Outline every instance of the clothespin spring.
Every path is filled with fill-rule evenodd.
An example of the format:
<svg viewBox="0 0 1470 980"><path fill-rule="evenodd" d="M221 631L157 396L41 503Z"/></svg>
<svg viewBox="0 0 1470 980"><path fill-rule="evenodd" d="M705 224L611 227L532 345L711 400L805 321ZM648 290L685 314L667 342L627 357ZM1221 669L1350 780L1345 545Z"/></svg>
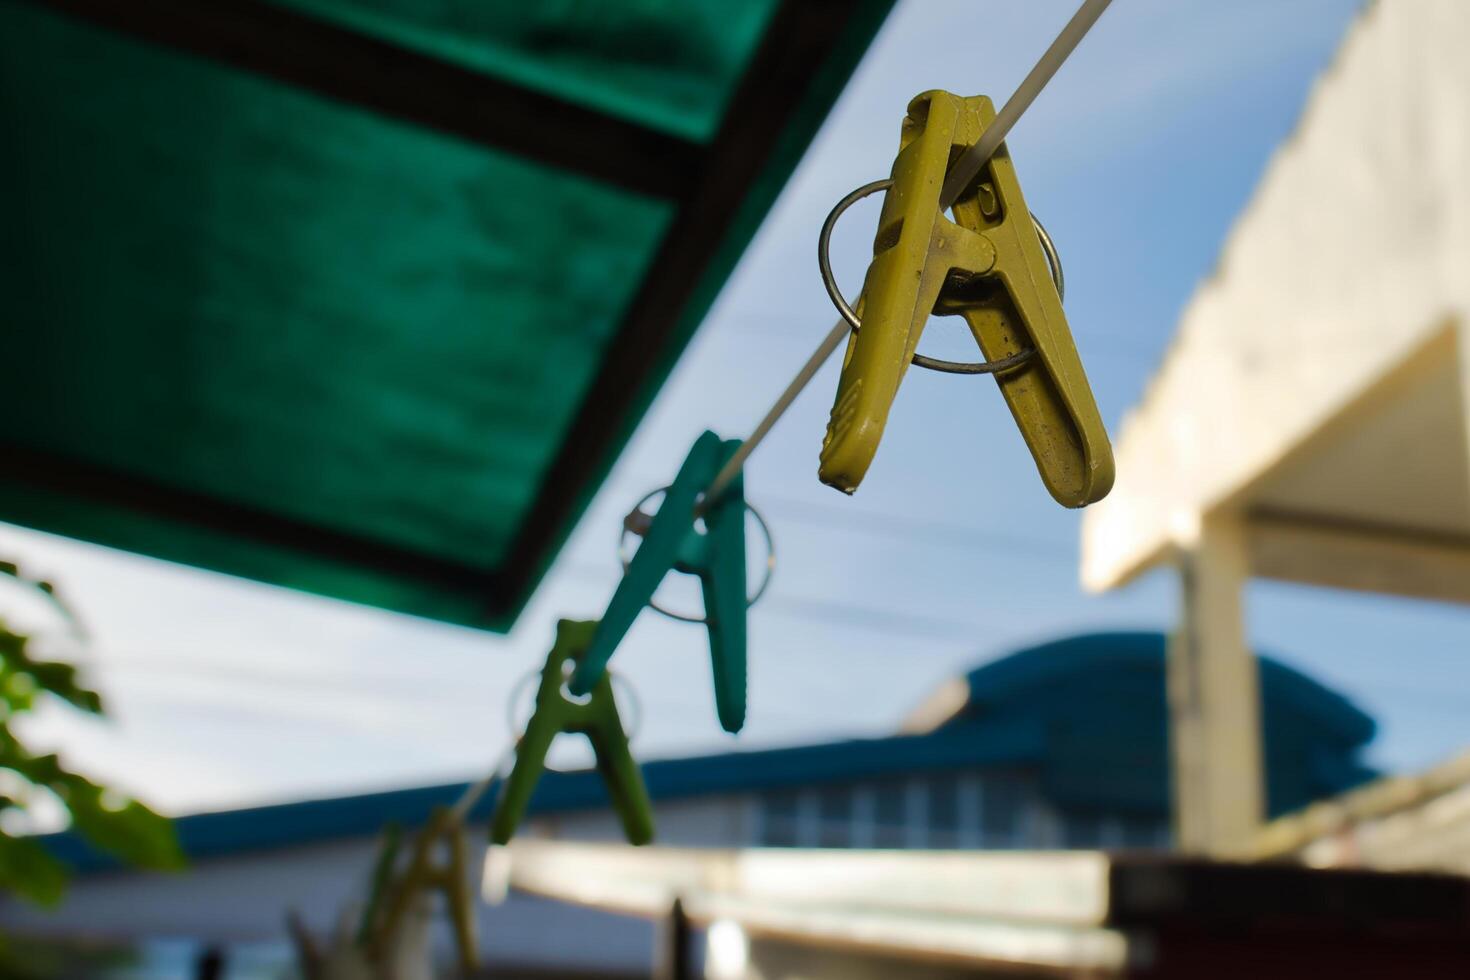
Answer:
<svg viewBox="0 0 1470 980"><path fill-rule="evenodd" d="M525 673L511 690L506 715L512 741L510 749L498 772L507 773L514 760L514 749L529 726L534 707L534 691L542 680L542 668L535 668ZM643 703L632 683L624 675L609 668L607 672L620 713L626 719L623 725L624 734L630 743L636 739L641 729L644 717ZM563 695L580 702L586 699L572 696L566 687L575 666L569 660L563 664ZM564 773L573 771L545 764L543 771L555 773Z"/></svg>
<svg viewBox="0 0 1470 980"><path fill-rule="evenodd" d="M829 252L831 234L840 216L856 202L892 186L892 179L881 179L861 186L842 198L833 208L823 224L818 240L818 263L823 284L835 307L855 334L861 329L861 319L843 295L832 271ZM1026 362L1035 354L1035 349L1027 347L1009 356L992 361L974 362L958 362L931 357L915 352L910 362L915 366L944 373L963 374L983 374L1002 373ZM1060 300L1065 297L1065 275L1059 254L1051 237L1035 214L1031 212L1030 217L1041 244Z"/></svg>
<svg viewBox="0 0 1470 980"><path fill-rule="evenodd" d="M630 566L633 553L629 546L629 535L641 537L647 532L652 523L653 515L643 509L646 504L670 488L666 486L648 492L635 505L624 518L618 546L618 557L625 573ZM766 543L766 556L761 580L747 598L747 608L754 605L766 592L771 582L777 563L773 533L769 524L759 510L746 500L745 509L755 520ZM707 617L681 613L661 604L655 599L650 599L648 606L668 618L689 623L706 623Z"/></svg>

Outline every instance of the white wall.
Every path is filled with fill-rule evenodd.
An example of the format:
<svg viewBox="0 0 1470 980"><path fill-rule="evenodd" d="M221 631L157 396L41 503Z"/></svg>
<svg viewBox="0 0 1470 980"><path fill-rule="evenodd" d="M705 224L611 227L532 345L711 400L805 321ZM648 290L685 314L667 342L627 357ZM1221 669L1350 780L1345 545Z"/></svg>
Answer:
<svg viewBox="0 0 1470 980"><path fill-rule="evenodd" d="M343 907L361 898L376 851L376 838L359 838L197 862L187 873L172 875L123 872L84 876L74 881L61 908L47 911L12 899L0 904L0 930L17 933L132 941L145 938L181 938L234 942L284 939L284 919L288 909L297 908L311 928L327 933ZM654 953L655 929L652 923L516 894L501 906L480 905L479 924L483 957L487 963L555 965L621 972L648 971ZM471 831L473 867L479 868L483 853L484 827ZM448 949L448 930L439 928L438 942Z"/></svg>
<svg viewBox="0 0 1470 980"><path fill-rule="evenodd" d="M1202 514L1219 506L1278 463L1400 364L1451 328L1460 331L1461 391L1470 390L1470 273L1470 60L1464 53L1470 30L1470 4L1462 0L1379 0L1368 7L1312 93L1297 132L1282 145L1224 245L1217 270L1188 304L1162 368L1120 430L1115 490L1083 516L1083 580L1090 589L1111 588L1157 559L1172 542L1189 543ZM1464 441L1437 450L1468 458Z"/></svg>

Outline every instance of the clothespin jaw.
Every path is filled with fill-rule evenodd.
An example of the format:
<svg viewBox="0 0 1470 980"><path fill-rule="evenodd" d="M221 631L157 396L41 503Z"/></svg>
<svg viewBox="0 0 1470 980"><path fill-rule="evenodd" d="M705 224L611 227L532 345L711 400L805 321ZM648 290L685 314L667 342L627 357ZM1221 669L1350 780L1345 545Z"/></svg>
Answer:
<svg viewBox="0 0 1470 980"><path fill-rule="evenodd" d="M1111 448L1066 321L1054 282L1004 144L954 204L955 223L939 212L940 190L950 163L976 141L995 116L990 101L931 90L911 102L864 287L861 331L850 339L818 471L822 481L851 494L859 485L876 451L893 400L930 313L964 316L984 355L994 362L1030 349L1034 354L1014 367L996 373L996 379L1051 495L1065 506L1080 507L1102 498L1111 489L1114 472Z"/></svg>
<svg viewBox="0 0 1470 980"><path fill-rule="evenodd" d="M638 846L652 841L654 829L651 804L640 772L632 755L612 690L610 677L605 673L590 687L585 701L571 700L563 690L568 663L581 664L599 622L562 620L557 625L556 639L542 672L533 714L517 747L513 768L502 789L491 824L491 840L498 845L508 843L524 816L545 764L546 756L555 737L562 733L584 734L593 747L598 767L629 842Z"/></svg>
<svg viewBox="0 0 1470 980"><path fill-rule="evenodd" d="M700 577L711 656L717 715L725 731L738 733L745 723L747 691L747 622L745 514L746 506L743 491L743 474L737 475L704 513L705 533L688 535L674 568ZM741 445L738 440L723 442L719 466Z"/></svg>
<svg viewBox="0 0 1470 980"><path fill-rule="evenodd" d="M961 284L942 295L938 312L962 315L986 357L996 360L1030 347L1035 355L1015 368L994 375L1050 494L1065 507L1082 507L1102 499L1112 489L1115 473L1112 449L1066 319L1056 284L1039 241L1007 148L1003 144L953 206L959 226L984 235L996 249L995 272L989 279ZM933 93L964 104L962 145L972 145L995 117L991 100L982 96L962 100L946 93Z"/></svg>
<svg viewBox="0 0 1470 980"><path fill-rule="evenodd" d="M737 477L705 511L702 531L693 513L701 494L721 467L740 446L739 440L724 441L708 430L697 439L665 495L623 577L569 686L575 694L585 694L601 679L607 663L641 611L649 604L668 570L674 569L700 577L711 651L718 716L724 729L733 733L743 728L746 711L747 669L745 515L743 476Z"/></svg>
<svg viewBox="0 0 1470 980"><path fill-rule="evenodd" d="M391 822L385 826L373 870L368 898L363 907L355 940L359 946L366 946L371 943L391 886L401 847L402 829L396 822Z"/></svg>
<svg viewBox="0 0 1470 980"><path fill-rule="evenodd" d="M387 888L382 918L375 928L369 922L370 946L376 959L383 962L389 954L389 947L416 899L427 890L437 890L444 895L454 930L461 970L467 975L478 967L478 946L468 872L467 850L463 825L446 806L434 810L427 825L418 834L410 860L400 879ZM448 860L441 864L433 862L434 849L442 843L447 847ZM384 854L396 854L396 842L385 846Z"/></svg>

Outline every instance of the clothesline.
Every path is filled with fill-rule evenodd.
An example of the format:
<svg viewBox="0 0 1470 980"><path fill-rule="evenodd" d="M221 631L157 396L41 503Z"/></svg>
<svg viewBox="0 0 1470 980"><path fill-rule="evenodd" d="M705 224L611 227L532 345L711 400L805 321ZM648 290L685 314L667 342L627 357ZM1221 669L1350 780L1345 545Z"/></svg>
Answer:
<svg viewBox="0 0 1470 980"><path fill-rule="evenodd" d="M1112 0L1085 0L998 113L977 142L964 153L949 170L940 197L941 210L950 207L1003 142L1009 132L1110 4ZM852 329L846 320L839 318L754 429L711 480L695 505L696 515L702 515L739 474L747 460ZM453 816L461 821L507 769L514 752L513 744L494 770L468 787L454 805Z"/></svg>

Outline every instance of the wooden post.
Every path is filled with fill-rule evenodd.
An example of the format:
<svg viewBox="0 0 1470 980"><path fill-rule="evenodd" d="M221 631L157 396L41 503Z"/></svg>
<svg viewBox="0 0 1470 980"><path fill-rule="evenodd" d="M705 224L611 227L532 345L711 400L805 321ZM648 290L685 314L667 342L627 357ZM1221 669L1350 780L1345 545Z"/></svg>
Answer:
<svg viewBox="0 0 1470 980"><path fill-rule="evenodd" d="M1242 593L1249 576L1245 528L1240 518L1216 516L1204 519L1197 541L1179 554L1182 620L1170 645L1167 668L1176 845L1185 852L1218 856L1229 855L1248 843L1264 816L1264 788L1260 712L1260 693L1257 664L1246 640Z"/></svg>
<svg viewBox="0 0 1470 980"><path fill-rule="evenodd" d="M1456 318L1453 334L1459 362L1459 381L1460 403L1464 418L1463 431L1465 435L1465 443L1467 468L1470 468L1470 317L1462 314Z"/></svg>

